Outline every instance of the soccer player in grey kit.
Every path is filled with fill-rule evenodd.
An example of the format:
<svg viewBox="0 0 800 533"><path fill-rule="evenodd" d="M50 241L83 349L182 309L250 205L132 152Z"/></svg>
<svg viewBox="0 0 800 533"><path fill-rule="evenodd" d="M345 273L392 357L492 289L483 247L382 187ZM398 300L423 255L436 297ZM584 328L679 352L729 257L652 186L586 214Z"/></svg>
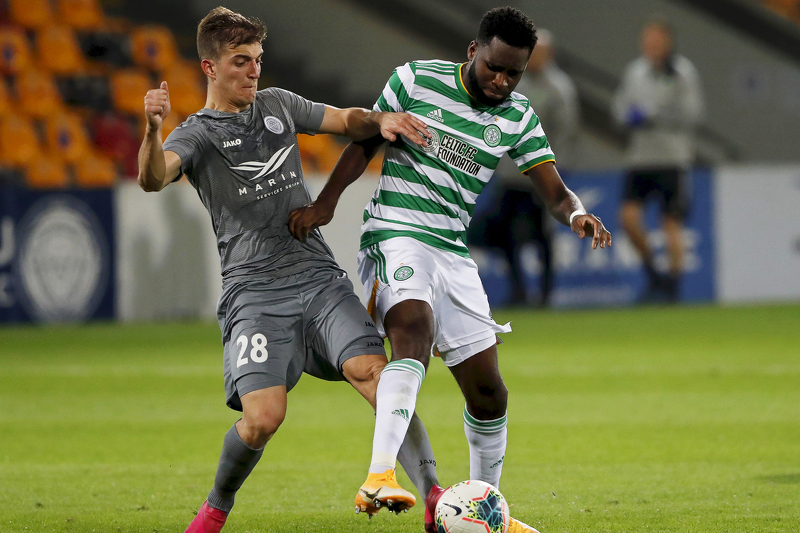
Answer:
<svg viewBox="0 0 800 533"><path fill-rule="evenodd" d="M304 184L296 134L333 133L359 141L379 134L392 141L400 134L420 145L426 145L426 124L404 113L378 113L356 108L340 109L307 100L288 91L273 88L257 91L265 29L261 22L221 7L212 10L199 24L197 42L201 66L209 81L205 108L192 115L162 143L162 123L171 110L167 82L145 95L146 132L139 154L139 185L146 191L158 191L185 174L209 212L218 241L223 281L217 316L222 333L225 388L228 406L243 414L225 436L214 486L186 532L219 532L233 506L235 495L262 455L265 446L285 418L288 392L304 372L326 380L346 380L374 406L378 379L387 361L381 338L319 232L314 230L303 243L288 232L288 214L311 200ZM423 426L417 417L400 453L401 463L423 495L436 482L433 455ZM355 507L372 515L382 507L398 512L414 505L414 496L398 485L392 468L374 493L358 495Z"/></svg>

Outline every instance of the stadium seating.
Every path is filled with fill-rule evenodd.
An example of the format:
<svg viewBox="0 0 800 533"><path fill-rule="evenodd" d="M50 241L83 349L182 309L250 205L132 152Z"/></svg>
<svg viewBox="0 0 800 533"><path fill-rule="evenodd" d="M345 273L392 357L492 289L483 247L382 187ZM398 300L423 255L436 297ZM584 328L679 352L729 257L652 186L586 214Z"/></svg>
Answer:
<svg viewBox="0 0 800 533"><path fill-rule="evenodd" d="M131 39L133 58L135 64L155 72L162 72L170 68L178 59L177 47L172 32L164 26L148 25L135 28L132 32Z"/></svg>
<svg viewBox="0 0 800 533"><path fill-rule="evenodd" d="M50 154L57 154L64 161L68 163L76 163L87 156L91 151L89 142L82 119L75 113L64 111L47 117L45 128L46 146Z"/></svg>
<svg viewBox="0 0 800 533"><path fill-rule="evenodd" d="M104 16L102 9L97 0L58 0L58 9L61 21L78 31L87 31L100 29L103 24Z"/></svg>
<svg viewBox="0 0 800 533"><path fill-rule="evenodd" d="M27 116L39 119L43 119L60 111L64 106L52 76L41 69L31 68L20 73L16 78L15 86L17 98L18 109Z"/></svg>
<svg viewBox="0 0 800 533"><path fill-rule="evenodd" d="M72 28L65 25L50 24L38 30L36 39L39 59L40 64L50 72L56 75L73 75L83 72L86 68L86 61L80 49L78 41Z"/></svg>
<svg viewBox="0 0 800 533"><path fill-rule="evenodd" d="M163 79L167 81L169 89L172 110L183 116L187 116L196 112L204 107L206 97L204 89L199 78L201 72L199 62L177 61L163 73Z"/></svg>
<svg viewBox="0 0 800 533"><path fill-rule="evenodd" d="M75 170L76 185L85 188L89 188L108 187L112 186L115 180L117 171L112 160L104 156L93 151L89 151L86 156L82 158L74 164Z"/></svg>
<svg viewBox="0 0 800 533"><path fill-rule="evenodd" d="M56 157L42 157L35 160L26 166L26 182L29 187L40 189L49 189L64 188L68 186L69 182L67 170L64 164Z"/></svg>
<svg viewBox="0 0 800 533"><path fill-rule="evenodd" d="M8 0L9 16L10 22L25 29L35 29L43 27L51 23L54 19L49 0Z"/></svg>
<svg viewBox="0 0 800 533"><path fill-rule="evenodd" d="M140 69L134 68L122 69L115 72L111 75L111 89L112 101L115 109L128 114L138 116L143 116L144 110L144 96L149 89L153 88L153 84L148 74Z"/></svg>
<svg viewBox="0 0 800 533"><path fill-rule="evenodd" d="M0 27L0 74L5 75L13 75L25 69L30 64L31 58L30 46L24 32L20 27Z"/></svg>
<svg viewBox="0 0 800 533"><path fill-rule="evenodd" d="M0 0L0 116L0 169L5 174L23 175L31 187L99 187L112 185L116 175L134 176L138 169L137 157L143 126L143 96L165 79L170 87L172 112L163 125L164 138L188 116L205 107L206 83L197 60L185 60L179 55L175 36L168 27L156 25L137 25L128 20L109 18L103 10L100 0ZM329 172L341 152L341 145L329 136L301 136L301 152L310 171ZM262 79L271 84L266 73Z"/></svg>
<svg viewBox="0 0 800 533"><path fill-rule="evenodd" d="M0 120L0 162L12 167L25 168L42 157L42 150L32 121L28 118L15 113L4 114Z"/></svg>
<svg viewBox="0 0 800 533"><path fill-rule="evenodd" d="M8 90L4 81L0 78L0 116L4 116L5 114L10 112L12 104L10 98L8 94Z"/></svg>

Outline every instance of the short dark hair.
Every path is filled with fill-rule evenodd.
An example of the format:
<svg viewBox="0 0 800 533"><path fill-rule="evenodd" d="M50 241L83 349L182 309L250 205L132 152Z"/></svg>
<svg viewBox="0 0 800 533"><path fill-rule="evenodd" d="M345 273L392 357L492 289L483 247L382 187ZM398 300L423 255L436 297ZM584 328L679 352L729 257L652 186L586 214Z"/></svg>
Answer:
<svg viewBox="0 0 800 533"><path fill-rule="evenodd" d="M197 48L200 59L207 59L218 60L223 50L228 46L239 46L244 44L261 43L267 35L267 28L260 20L254 17L249 18L224 7L220 6L209 12L199 23L197 33Z"/></svg>
<svg viewBox="0 0 800 533"><path fill-rule="evenodd" d="M498 7L489 11L482 17L476 42L481 45L488 45L495 36L510 46L521 48L527 48L532 51L538 39L534 23L521 11L512 7Z"/></svg>

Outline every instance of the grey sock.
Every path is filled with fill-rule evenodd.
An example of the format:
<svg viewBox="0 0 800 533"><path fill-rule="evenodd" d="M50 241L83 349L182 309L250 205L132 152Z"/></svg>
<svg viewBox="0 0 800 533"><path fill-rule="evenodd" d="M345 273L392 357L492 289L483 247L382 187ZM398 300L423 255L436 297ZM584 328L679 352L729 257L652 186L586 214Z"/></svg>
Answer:
<svg viewBox="0 0 800 533"><path fill-rule="evenodd" d="M257 449L252 449L241 439L234 424L225 435L220 459L216 475L214 486L207 499L209 505L226 513L230 512L233 506L236 493L258 462L265 448Z"/></svg>
<svg viewBox="0 0 800 533"><path fill-rule="evenodd" d="M398 454L398 460L423 499L427 496L433 485L439 484L436 474L436 464L433 452L425 426L415 413L412 418L407 432Z"/></svg>

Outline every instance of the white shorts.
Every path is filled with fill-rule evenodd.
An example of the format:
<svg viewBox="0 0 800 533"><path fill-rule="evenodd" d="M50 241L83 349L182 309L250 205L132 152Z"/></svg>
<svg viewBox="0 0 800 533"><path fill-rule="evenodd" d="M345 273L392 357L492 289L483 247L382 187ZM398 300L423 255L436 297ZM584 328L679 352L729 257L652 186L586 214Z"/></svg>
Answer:
<svg viewBox="0 0 800 533"><path fill-rule="evenodd" d="M454 366L497 343L496 333L511 332L510 323L501 326L493 321L487 297L478 274L477 265L470 259L431 246L409 237L395 237L361 250L358 256L359 272L368 304L367 310L373 318L381 335L386 336L382 321L388 310L401 301L413 299L425 301L432 307L434 318L434 347L447 366Z"/></svg>

